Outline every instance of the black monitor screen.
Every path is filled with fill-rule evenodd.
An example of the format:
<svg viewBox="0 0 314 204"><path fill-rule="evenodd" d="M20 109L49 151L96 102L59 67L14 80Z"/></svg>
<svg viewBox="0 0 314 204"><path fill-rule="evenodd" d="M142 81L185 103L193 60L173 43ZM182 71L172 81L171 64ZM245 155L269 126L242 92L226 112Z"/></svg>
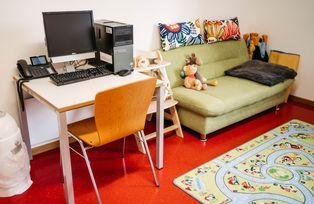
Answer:
<svg viewBox="0 0 314 204"><path fill-rule="evenodd" d="M93 16L92 11L70 11L66 12L43 12L43 18L46 37L48 52L49 57L54 57L75 54L90 52L95 50L94 38L93 25Z"/></svg>

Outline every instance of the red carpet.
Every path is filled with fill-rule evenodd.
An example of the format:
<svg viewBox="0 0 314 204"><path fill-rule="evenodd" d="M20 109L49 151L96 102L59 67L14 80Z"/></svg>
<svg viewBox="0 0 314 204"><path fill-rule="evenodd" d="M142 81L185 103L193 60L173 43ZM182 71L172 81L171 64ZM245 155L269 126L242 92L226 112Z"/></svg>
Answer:
<svg viewBox="0 0 314 204"><path fill-rule="evenodd" d="M283 105L276 115L274 108L258 115L228 127L209 135L207 143L200 142L196 133L184 128L185 139L182 139L173 135L167 135L165 139L165 167L161 170L157 170L161 186L158 188L155 187L149 165L146 157L137 151L135 142L133 137L127 138L127 151L125 159L125 170L123 161L121 157L122 140L103 147L88 151L89 155L100 192L104 203L157 203L195 203L197 202L172 184L173 179L191 169L269 130L283 123L295 118L314 124L314 109L294 102L290 102ZM8 198L0 198L0 204L11 204L24 203L28 204L45 203L65 203L63 188L61 181L61 169L59 165L59 150L52 151L35 156L31 163L31 174L34 184L24 194ZM76 203L96 203L96 197L83 159L72 153L72 163L74 186ZM150 145L151 152L154 160L155 154L155 142L151 140Z"/></svg>

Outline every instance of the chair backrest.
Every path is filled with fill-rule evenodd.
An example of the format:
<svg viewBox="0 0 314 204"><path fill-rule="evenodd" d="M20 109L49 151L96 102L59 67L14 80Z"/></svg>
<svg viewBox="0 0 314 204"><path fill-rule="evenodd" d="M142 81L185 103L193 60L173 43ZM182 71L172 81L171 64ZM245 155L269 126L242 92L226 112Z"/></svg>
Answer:
<svg viewBox="0 0 314 204"><path fill-rule="evenodd" d="M269 60L270 63L278 64L281 65L286 66L297 71L299 65L300 55L292 53L287 53L279 51L273 50L271 50Z"/></svg>
<svg viewBox="0 0 314 204"><path fill-rule="evenodd" d="M99 137L99 146L119 139L127 136L136 132L144 129L146 116L154 91L156 84L156 78L148 78L150 79L139 81L134 83L119 87L109 90L101 92L96 95L95 102L95 122Z"/></svg>

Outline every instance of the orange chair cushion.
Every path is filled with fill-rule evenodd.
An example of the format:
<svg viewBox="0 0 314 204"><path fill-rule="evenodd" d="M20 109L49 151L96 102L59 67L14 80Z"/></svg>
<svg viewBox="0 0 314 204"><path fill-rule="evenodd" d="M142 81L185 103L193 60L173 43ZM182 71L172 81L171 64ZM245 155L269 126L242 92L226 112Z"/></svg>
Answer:
<svg viewBox="0 0 314 204"><path fill-rule="evenodd" d="M87 119L73 123L68 125L68 131L72 134L80 139L87 144L91 146L100 146L99 136L96 128L95 119L93 118L89 118Z"/></svg>

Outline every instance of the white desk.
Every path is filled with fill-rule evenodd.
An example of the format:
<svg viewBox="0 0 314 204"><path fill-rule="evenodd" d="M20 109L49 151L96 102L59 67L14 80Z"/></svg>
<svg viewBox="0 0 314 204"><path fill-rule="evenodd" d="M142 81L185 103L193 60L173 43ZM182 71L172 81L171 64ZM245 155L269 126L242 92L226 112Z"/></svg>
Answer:
<svg viewBox="0 0 314 204"><path fill-rule="evenodd" d="M57 114L59 130L60 152L61 156L64 181L64 190L67 202L68 203L74 203L74 196L72 178L71 162L70 158L69 141L67 134L67 126L66 111L72 110L83 107L93 105L95 96L98 92L111 89L113 88L149 78L149 76L134 71L132 74L125 77L121 77L112 75L62 86L57 86L52 83L49 78L47 78L32 80L23 84L23 90L25 91L50 108ZM159 169L163 168L163 146L164 140L163 136L164 124L164 111L163 107L164 89L162 81L158 80L156 88L157 98L157 117L156 124L157 122L156 157L156 167ZM20 109L21 127L25 143L27 144L30 152L29 137L26 112Z"/></svg>

